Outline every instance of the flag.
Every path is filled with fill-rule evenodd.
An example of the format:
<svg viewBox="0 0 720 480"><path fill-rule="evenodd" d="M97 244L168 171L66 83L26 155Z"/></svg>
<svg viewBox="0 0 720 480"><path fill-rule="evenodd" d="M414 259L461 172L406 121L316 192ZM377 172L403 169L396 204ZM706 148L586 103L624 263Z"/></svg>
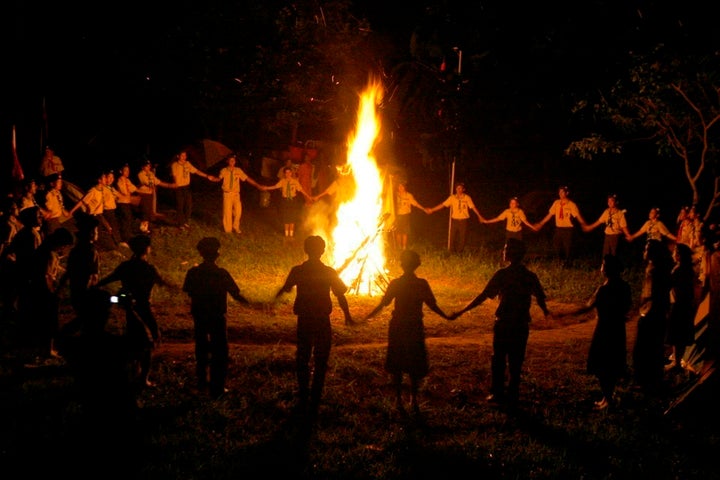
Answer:
<svg viewBox="0 0 720 480"><path fill-rule="evenodd" d="M13 157L12 178L17 181L21 181L24 179L24 175L23 170L18 157L17 153L16 130L15 125L13 125L12 134L12 153Z"/></svg>

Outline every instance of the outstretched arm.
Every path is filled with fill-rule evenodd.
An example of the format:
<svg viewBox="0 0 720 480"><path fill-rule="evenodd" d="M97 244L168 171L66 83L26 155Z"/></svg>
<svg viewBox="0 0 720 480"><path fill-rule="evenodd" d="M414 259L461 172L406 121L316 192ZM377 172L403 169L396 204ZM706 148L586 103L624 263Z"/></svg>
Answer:
<svg viewBox="0 0 720 480"><path fill-rule="evenodd" d="M541 221L537 222L534 226L534 228L536 231L542 228L544 225L546 223L552 218L554 214L552 213L548 213Z"/></svg>
<svg viewBox="0 0 720 480"><path fill-rule="evenodd" d="M471 302L467 306L460 310L451 314L449 319L455 319L464 313L480 305L488 298L489 298L484 291L479 295Z"/></svg>

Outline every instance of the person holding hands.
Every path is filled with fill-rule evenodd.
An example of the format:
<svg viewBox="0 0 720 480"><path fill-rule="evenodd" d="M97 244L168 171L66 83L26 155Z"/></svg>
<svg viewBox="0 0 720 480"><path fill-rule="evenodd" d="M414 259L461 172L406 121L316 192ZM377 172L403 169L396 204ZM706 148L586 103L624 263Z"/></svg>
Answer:
<svg viewBox="0 0 720 480"><path fill-rule="evenodd" d="M455 194L450 195L446 200L432 208L426 209L426 213L431 214L445 207L450 208L451 222L448 248L451 253L462 253L466 243L468 225L470 217L470 211L474 212L480 223L484 222L485 220L476 207L471 197L465 193L465 184L460 182L455 185Z"/></svg>

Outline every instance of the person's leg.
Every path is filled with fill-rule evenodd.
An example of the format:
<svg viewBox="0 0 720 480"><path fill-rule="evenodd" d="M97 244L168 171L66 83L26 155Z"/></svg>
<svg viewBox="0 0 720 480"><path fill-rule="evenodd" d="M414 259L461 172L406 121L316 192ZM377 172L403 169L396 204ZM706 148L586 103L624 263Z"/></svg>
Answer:
<svg viewBox="0 0 720 480"><path fill-rule="evenodd" d="M329 318L314 319L317 321L313 355L314 361L314 369L312 381L310 398L311 402L311 408L317 411L323 391L331 347L331 326Z"/></svg>
<svg viewBox="0 0 720 480"><path fill-rule="evenodd" d="M416 376L417 375L410 375L411 389L411 408L415 414L420 414L419 403L419 394L420 384L422 379Z"/></svg>
<svg viewBox="0 0 720 480"><path fill-rule="evenodd" d="M508 389L508 393L507 397L510 402L517 402L519 398L519 390L521 378L522 366L524 362L528 336L528 332L521 331L516 334L517 338L513 339L509 345L508 356L508 370L509 374Z"/></svg>
<svg viewBox="0 0 720 480"><path fill-rule="evenodd" d="M463 252L466 244L467 234L467 230L469 221L465 219L458 221L458 250L457 248L458 253Z"/></svg>
<svg viewBox="0 0 720 480"><path fill-rule="evenodd" d="M218 397L224 393L229 361L229 348L227 336L226 321L224 317L219 317L213 320L213 327L210 333L210 350L211 354L210 361L210 392L213 397Z"/></svg>
<svg viewBox="0 0 720 480"><path fill-rule="evenodd" d="M404 412L404 405L402 397L402 372L394 372L392 376L393 387L395 392L395 406L398 411Z"/></svg>
<svg viewBox="0 0 720 480"><path fill-rule="evenodd" d="M234 232L239 233L241 232L240 225L240 221L242 213L242 205L239 193L233 194L231 215L232 219L232 228Z"/></svg>
<svg viewBox="0 0 720 480"><path fill-rule="evenodd" d="M207 330L204 327L204 321L194 317L194 330L195 352L196 368L197 388L204 391L208 386L208 370L210 349Z"/></svg>
<svg viewBox="0 0 720 480"><path fill-rule="evenodd" d="M296 372L298 384L298 402L301 407L305 407L308 402L310 387L310 367L309 363L312 350L312 333L306 324L306 319L298 317L296 357Z"/></svg>
<svg viewBox="0 0 720 480"><path fill-rule="evenodd" d="M233 207L232 202L232 193L223 192L222 215L222 219L223 229L225 233L231 233L233 225L232 211Z"/></svg>

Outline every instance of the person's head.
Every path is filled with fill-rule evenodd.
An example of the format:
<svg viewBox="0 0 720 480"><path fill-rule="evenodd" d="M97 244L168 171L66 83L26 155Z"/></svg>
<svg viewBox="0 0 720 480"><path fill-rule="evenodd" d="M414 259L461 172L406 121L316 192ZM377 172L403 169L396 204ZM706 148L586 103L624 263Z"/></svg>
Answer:
<svg viewBox="0 0 720 480"><path fill-rule="evenodd" d="M131 172L129 164L125 164L121 167L120 172L120 174L122 177L129 178Z"/></svg>
<svg viewBox="0 0 720 480"><path fill-rule="evenodd" d="M19 215L19 219L23 226L29 228L39 227L42 223L42 217L40 209L36 206L33 206L20 210Z"/></svg>
<svg viewBox="0 0 720 480"><path fill-rule="evenodd" d="M113 169L109 169L104 172L104 179L105 185L109 186L113 184L115 180L115 175Z"/></svg>
<svg viewBox="0 0 720 480"><path fill-rule="evenodd" d="M668 249L661 240L649 240L646 244L644 259L648 262L654 265L662 267L666 266L672 263L672 257Z"/></svg>
<svg viewBox="0 0 720 480"><path fill-rule="evenodd" d="M33 195L38 192L37 191L37 184L35 180L31 178L26 180L23 185L23 189L25 194L28 195Z"/></svg>
<svg viewBox="0 0 720 480"><path fill-rule="evenodd" d="M401 267L403 271L408 273L413 272L420 266L421 262L419 254L412 250L404 250L400 256L400 261Z"/></svg>
<svg viewBox="0 0 720 480"><path fill-rule="evenodd" d="M399 193L402 193L406 192L406 182L404 181L399 181L397 185L397 189Z"/></svg>
<svg viewBox="0 0 720 480"><path fill-rule="evenodd" d="M55 174L51 174L48 178L48 184L50 185L51 189L60 190L62 189L62 178L60 174L58 173L53 173Z"/></svg>
<svg viewBox="0 0 720 480"><path fill-rule="evenodd" d="M235 154L232 154L227 157L227 165L230 167L234 167L236 164L237 158Z"/></svg>
<svg viewBox="0 0 720 480"><path fill-rule="evenodd" d="M660 209L657 207L653 207L649 210L648 217L651 220L655 220L659 218L660 214Z"/></svg>
<svg viewBox="0 0 720 480"><path fill-rule="evenodd" d="M623 270L623 266L622 263L617 256L608 254L604 256L602 265L601 269L604 274L607 278L614 278L619 277Z"/></svg>
<svg viewBox="0 0 720 480"><path fill-rule="evenodd" d="M146 172L150 170L151 170L152 164L149 160L147 160L142 163L141 170L146 171Z"/></svg>
<svg viewBox="0 0 720 480"><path fill-rule="evenodd" d="M563 185L564 186L560 186L558 190L558 196L562 199L567 198L569 195L569 189L568 187Z"/></svg>
<svg viewBox="0 0 720 480"><path fill-rule="evenodd" d="M677 243L673 251L673 256L675 261L680 264L689 265L693 265L693 252L691 248L687 244L681 243Z"/></svg>
<svg viewBox="0 0 720 480"><path fill-rule="evenodd" d="M607 204L609 208L616 208L619 204L619 202L616 194L612 193L614 194L609 194L607 198Z"/></svg>
<svg viewBox="0 0 720 480"><path fill-rule="evenodd" d="M292 177L293 173L293 168L289 166L287 166L283 168L283 173L286 178L288 178Z"/></svg>
<svg viewBox="0 0 720 480"><path fill-rule="evenodd" d="M511 209L515 209L520 207L520 205L519 201L517 197L512 197L509 201L509 206Z"/></svg>
<svg viewBox="0 0 720 480"><path fill-rule="evenodd" d="M49 248L57 252L69 249L69 247L73 245L74 241L74 236L66 227L59 227L49 234L44 241L48 244Z"/></svg>
<svg viewBox="0 0 720 480"><path fill-rule="evenodd" d="M135 257L141 257L145 255L150 253L151 247L151 240L149 235L140 234L136 235L129 240L128 244Z"/></svg>
<svg viewBox="0 0 720 480"><path fill-rule="evenodd" d="M466 190L466 188L465 183L461 182L457 182L455 186L455 191L457 194L461 194L465 192Z"/></svg>
<svg viewBox="0 0 720 480"><path fill-rule="evenodd" d="M506 242L503 251L503 255L505 260L513 263L521 262L525 256L526 250L526 246L524 241L514 238L509 238Z"/></svg>
<svg viewBox="0 0 720 480"><path fill-rule="evenodd" d="M315 235L311 235L306 238L304 242L304 250L307 255L312 258L320 258L324 252L326 244L322 237Z"/></svg>
<svg viewBox="0 0 720 480"><path fill-rule="evenodd" d="M220 241L215 237L205 237L200 240L196 246L196 248L205 261L215 261L219 257Z"/></svg>
<svg viewBox="0 0 720 480"><path fill-rule="evenodd" d="M97 241L99 233L99 220L94 216L80 210L76 215L76 223L78 231L77 234L79 240L91 242Z"/></svg>
<svg viewBox="0 0 720 480"><path fill-rule="evenodd" d="M48 145L46 145L44 150L44 154L46 158L51 158L54 156L54 152L52 148Z"/></svg>

